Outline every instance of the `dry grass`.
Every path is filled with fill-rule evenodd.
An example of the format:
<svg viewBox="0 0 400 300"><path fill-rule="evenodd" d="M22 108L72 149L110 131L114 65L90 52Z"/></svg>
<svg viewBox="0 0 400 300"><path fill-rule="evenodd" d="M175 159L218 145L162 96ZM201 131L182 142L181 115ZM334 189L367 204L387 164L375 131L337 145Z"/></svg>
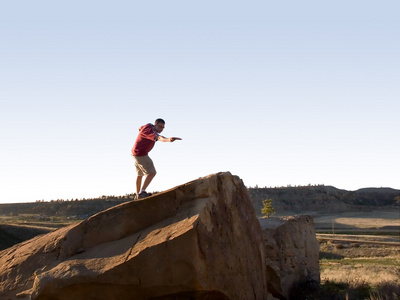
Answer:
<svg viewBox="0 0 400 300"><path fill-rule="evenodd" d="M379 260L368 258L369 259L362 258L360 259L344 259L337 263L329 263L322 261L321 264L321 277L322 281L346 282L352 285L356 285L359 283L365 283L375 287L386 282L392 282L400 285L399 270L399 258L387 258L384 260Z"/></svg>
<svg viewBox="0 0 400 300"><path fill-rule="evenodd" d="M400 211L397 209L373 211L368 212L362 211L346 212L331 214L312 214L314 221L317 230L329 230L330 234L333 231L375 231L378 233L384 231L393 231L393 233L399 235L400 225L400 217L399 219Z"/></svg>
<svg viewBox="0 0 400 300"><path fill-rule="evenodd" d="M386 245L374 243L375 242L382 242L385 238L381 236L376 237L372 236L357 236L364 243L350 242L344 242L340 240L341 235L338 241L332 240L326 240L324 234L324 238L320 238L320 263L322 288L318 292L306 299L358 299L381 300L400 300L400 243L395 243L398 245ZM391 240L396 239L391 236L386 238Z"/></svg>
<svg viewBox="0 0 400 300"><path fill-rule="evenodd" d="M400 221L398 220L393 219L375 218L371 216L370 218L363 217L355 218L344 217L334 218L334 222L339 225L347 225L354 226L360 228L371 228L371 226L378 228L379 228L387 226L400 226Z"/></svg>
<svg viewBox="0 0 400 300"><path fill-rule="evenodd" d="M363 211L338 213L334 215L322 214L314 214L313 217L317 233L317 237L320 243L320 256L321 288L305 296L293 299L320 299L345 300L349 299L374 300L400 300L400 227L399 210L394 210L362 212Z"/></svg>

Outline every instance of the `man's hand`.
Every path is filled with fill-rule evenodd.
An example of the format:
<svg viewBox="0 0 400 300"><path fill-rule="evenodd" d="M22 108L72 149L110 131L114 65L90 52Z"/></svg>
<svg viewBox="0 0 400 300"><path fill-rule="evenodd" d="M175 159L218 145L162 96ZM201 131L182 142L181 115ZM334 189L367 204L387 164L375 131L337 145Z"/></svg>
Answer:
<svg viewBox="0 0 400 300"><path fill-rule="evenodd" d="M169 138L170 142L174 142L176 140L183 140L180 138L176 137L173 137Z"/></svg>

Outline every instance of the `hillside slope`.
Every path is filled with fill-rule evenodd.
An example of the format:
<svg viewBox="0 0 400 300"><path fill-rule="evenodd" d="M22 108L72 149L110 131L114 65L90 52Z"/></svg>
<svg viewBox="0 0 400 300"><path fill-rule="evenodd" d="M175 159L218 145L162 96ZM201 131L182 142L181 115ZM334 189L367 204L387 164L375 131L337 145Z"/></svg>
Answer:
<svg viewBox="0 0 400 300"><path fill-rule="evenodd" d="M324 212L328 213L333 212L342 212L351 210L370 209L377 209L386 207L398 206L400 201L396 197L400 197L400 190L385 188L368 188L355 191L349 191L340 189L330 186L302 186L300 187L261 188L249 188L249 193L258 216L261 216L262 201L266 199L271 199L276 212L281 214L288 213L303 213L308 211Z"/></svg>

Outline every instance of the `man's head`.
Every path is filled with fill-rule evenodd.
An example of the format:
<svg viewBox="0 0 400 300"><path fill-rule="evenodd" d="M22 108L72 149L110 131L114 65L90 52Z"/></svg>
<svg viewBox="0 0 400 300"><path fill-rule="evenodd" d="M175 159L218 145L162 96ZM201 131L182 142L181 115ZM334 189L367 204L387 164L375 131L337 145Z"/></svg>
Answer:
<svg viewBox="0 0 400 300"><path fill-rule="evenodd" d="M155 128L158 133L161 133L163 130L165 125L165 121L163 119L159 118L160 119L156 119L155 122Z"/></svg>

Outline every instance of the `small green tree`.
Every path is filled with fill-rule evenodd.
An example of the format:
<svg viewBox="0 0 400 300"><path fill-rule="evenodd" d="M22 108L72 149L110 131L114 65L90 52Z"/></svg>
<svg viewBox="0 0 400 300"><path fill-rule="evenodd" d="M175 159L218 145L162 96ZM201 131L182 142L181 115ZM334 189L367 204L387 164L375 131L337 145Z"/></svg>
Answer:
<svg viewBox="0 0 400 300"><path fill-rule="evenodd" d="M274 214L275 212L275 211L272 205L272 199L267 199L262 201L263 204L263 208L261 210L262 214L267 218L268 218Z"/></svg>

